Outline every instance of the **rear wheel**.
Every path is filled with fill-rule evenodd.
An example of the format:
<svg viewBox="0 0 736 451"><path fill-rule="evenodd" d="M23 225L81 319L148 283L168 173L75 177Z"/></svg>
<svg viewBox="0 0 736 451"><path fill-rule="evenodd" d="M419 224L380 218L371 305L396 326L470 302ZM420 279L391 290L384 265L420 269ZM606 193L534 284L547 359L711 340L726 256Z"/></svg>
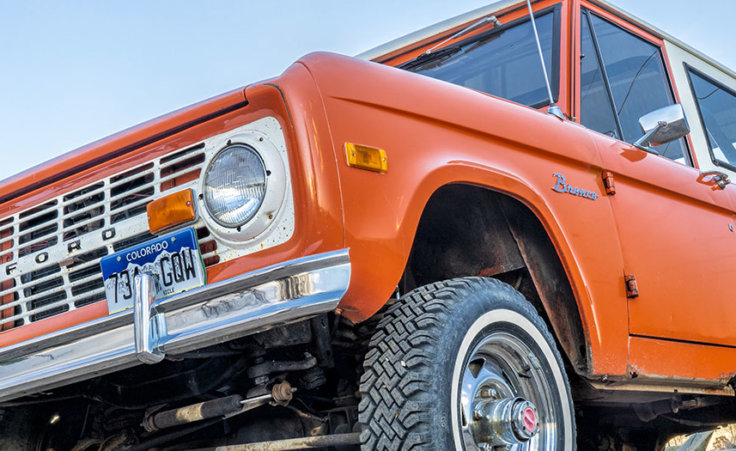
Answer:
<svg viewBox="0 0 736 451"><path fill-rule="evenodd" d="M574 449L575 425L569 386L554 340L540 317L520 293L498 280L485 278L462 278L431 284L414 290L388 309L377 328L364 362L365 372L361 380L361 399L359 417L362 427L363 449L492 449L497 446L519 449Z"/></svg>

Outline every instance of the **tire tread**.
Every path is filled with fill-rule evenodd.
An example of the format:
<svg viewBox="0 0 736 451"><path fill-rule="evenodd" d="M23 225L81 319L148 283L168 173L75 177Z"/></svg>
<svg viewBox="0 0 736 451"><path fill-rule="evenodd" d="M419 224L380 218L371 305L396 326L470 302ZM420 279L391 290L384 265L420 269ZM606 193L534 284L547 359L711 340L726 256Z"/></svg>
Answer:
<svg viewBox="0 0 736 451"><path fill-rule="evenodd" d="M544 323L532 306L512 287L496 279L480 277L468 277L432 283L415 289L403 296L400 301L390 306L377 326L364 361L364 372L360 381L361 400L359 404L359 420L362 425L361 440L363 449L432 449L437 448L430 422L430 414L435 406L431 394L435 355L434 350L444 325L455 311L466 295L479 290L493 290L497 296L505 298L527 313L527 318L532 318L549 343L554 343L552 336Z"/></svg>

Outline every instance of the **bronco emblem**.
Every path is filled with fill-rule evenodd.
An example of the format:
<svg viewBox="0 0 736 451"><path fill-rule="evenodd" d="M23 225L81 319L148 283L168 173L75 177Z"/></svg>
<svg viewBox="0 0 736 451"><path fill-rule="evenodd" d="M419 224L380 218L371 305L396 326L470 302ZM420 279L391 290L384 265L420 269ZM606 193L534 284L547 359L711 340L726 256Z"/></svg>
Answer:
<svg viewBox="0 0 736 451"><path fill-rule="evenodd" d="M566 182L566 177L563 175L558 173L554 173L553 176L556 177L556 182L552 189L557 192L562 193L567 193L578 196L590 199L595 201L599 195L593 191L588 191L571 185Z"/></svg>

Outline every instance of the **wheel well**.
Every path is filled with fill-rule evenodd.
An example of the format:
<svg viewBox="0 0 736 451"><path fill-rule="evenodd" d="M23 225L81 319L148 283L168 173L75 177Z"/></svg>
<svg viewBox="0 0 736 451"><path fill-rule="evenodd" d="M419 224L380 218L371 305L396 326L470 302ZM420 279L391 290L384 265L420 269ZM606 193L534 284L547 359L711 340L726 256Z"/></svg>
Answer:
<svg viewBox="0 0 736 451"><path fill-rule="evenodd" d="M477 275L497 278L512 285L530 301L552 329L559 344L576 373L583 375L588 372L588 353L579 312L569 281L552 242L538 218L526 205L507 195L486 189L468 185L454 184L442 187L433 194L423 211L400 287L402 293L429 283L452 278Z"/></svg>

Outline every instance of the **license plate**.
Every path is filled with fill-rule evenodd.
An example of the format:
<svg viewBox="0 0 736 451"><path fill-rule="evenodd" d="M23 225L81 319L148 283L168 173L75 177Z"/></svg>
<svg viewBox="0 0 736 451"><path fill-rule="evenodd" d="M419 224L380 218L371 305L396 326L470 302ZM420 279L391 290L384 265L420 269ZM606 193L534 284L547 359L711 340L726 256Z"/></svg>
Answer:
<svg viewBox="0 0 736 451"><path fill-rule="evenodd" d="M188 228L143 243L105 257L100 261L104 283L109 313L113 313L133 307L135 276L142 273L152 273L158 280L157 300L186 290L205 285L205 273L194 229Z"/></svg>

